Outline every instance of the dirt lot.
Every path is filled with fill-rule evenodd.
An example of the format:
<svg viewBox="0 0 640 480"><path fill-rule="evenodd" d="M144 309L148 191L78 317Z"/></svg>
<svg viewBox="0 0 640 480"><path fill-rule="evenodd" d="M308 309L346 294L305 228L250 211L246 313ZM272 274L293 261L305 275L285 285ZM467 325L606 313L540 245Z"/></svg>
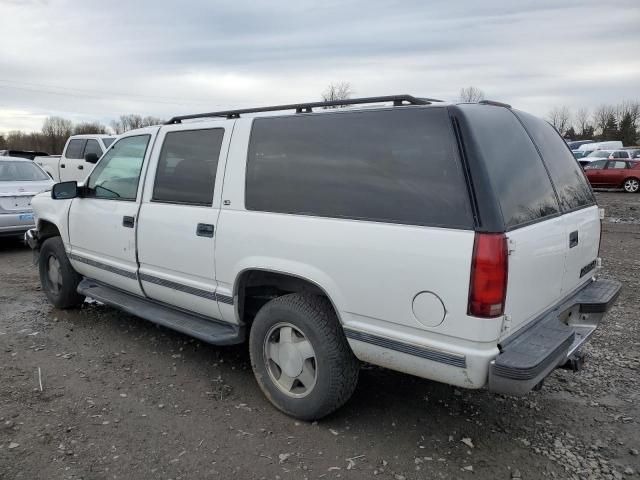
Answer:
<svg viewBox="0 0 640 480"><path fill-rule="evenodd" d="M604 275L618 278L626 285L618 302L587 348L589 358L585 369L576 374L563 370L556 371L541 390L521 399L496 396L484 391L466 391L377 368L364 368L354 398L336 414L318 423L297 422L273 410L254 383L245 347L215 348L101 305L86 303L80 311L53 310L41 292L30 251L14 241L0 241L0 479L124 478L192 479L196 478L281 479L345 478L431 479L436 478L528 479L547 478L640 478L640 327L640 195L606 192L597 194L608 215L603 235Z"/></svg>

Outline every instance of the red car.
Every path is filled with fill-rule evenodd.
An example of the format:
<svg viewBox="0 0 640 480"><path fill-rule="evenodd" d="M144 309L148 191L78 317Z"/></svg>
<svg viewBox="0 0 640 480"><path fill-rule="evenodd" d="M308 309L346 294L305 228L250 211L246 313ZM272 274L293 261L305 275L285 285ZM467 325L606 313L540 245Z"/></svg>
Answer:
<svg viewBox="0 0 640 480"><path fill-rule="evenodd" d="M591 162L583 167L587 177L593 187L622 188L629 193L637 193L640 189L640 161L630 160L610 160L604 159Z"/></svg>

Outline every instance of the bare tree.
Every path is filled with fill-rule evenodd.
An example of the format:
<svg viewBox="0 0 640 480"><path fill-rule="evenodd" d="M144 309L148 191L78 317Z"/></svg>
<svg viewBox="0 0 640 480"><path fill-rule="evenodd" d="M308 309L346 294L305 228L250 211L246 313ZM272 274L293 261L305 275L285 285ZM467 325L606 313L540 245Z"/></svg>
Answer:
<svg viewBox="0 0 640 480"><path fill-rule="evenodd" d="M615 117L615 108L610 105L603 104L596 108L593 114L593 122L597 132L598 131L601 135L605 131L607 127L607 123L612 115Z"/></svg>
<svg viewBox="0 0 640 480"><path fill-rule="evenodd" d="M570 122L571 116L569 108L566 106L559 107L554 107L549 113L547 118L549 122L553 125L560 134L564 136L564 135L570 126Z"/></svg>
<svg viewBox="0 0 640 480"><path fill-rule="evenodd" d="M73 125L71 121L60 117L53 116L45 119L42 128L42 134L47 138L47 150L52 154L56 154L61 153L66 141L73 131Z"/></svg>
<svg viewBox="0 0 640 480"><path fill-rule="evenodd" d="M116 134L121 134L130 130L164 123L164 120L157 117L149 116L143 117L137 114L129 114L125 115L121 115L118 120L111 121L111 126Z"/></svg>
<svg viewBox="0 0 640 480"><path fill-rule="evenodd" d="M347 100L351 98L354 92L351 83L342 81L344 82L331 83L327 88L322 94L323 101L330 101ZM328 107L331 108L336 108L334 107Z"/></svg>
<svg viewBox="0 0 640 480"><path fill-rule="evenodd" d="M586 130L590 127L589 116L589 110L586 108L581 108L577 110L574 118L576 126L578 130L578 135L585 135Z"/></svg>
<svg viewBox="0 0 640 480"><path fill-rule="evenodd" d="M640 102L636 101L629 100L625 100L616 106L616 112L615 114L617 123L620 124L625 117L626 116L630 117L633 125L637 126L640 119Z"/></svg>
<svg viewBox="0 0 640 480"><path fill-rule="evenodd" d="M85 122L83 123L76 124L73 130L74 134L107 134L107 127L98 122Z"/></svg>
<svg viewBox="0 0 640 480"><path fill-rule="evenodd" d="M476 103L480 101L485 99L485 95L483 91L479 88L472 86L461 88L459 96L459 101L467 103Z"/></svg>

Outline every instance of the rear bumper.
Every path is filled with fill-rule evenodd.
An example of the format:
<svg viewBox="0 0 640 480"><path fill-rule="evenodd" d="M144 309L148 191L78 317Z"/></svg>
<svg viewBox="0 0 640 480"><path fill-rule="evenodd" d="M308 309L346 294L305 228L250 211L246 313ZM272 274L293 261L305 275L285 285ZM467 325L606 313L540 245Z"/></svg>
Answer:
<svg viewBox="0 0 640 480"><path fill-rule="evenodd" d="M621 287L620 281L600 279L591 282L566 299L560 304L534 321L525 329L506 339L499 345L500 353L490 364L489 373L489 389L493 392L517 396L526 394L543 380L556 368L564 364L579 352L580 347L588 340L598 326L600 321L618 297Z"/></svg>
<svg viewBox="0 0 640 480"><path fill-rule="evenodd" d="M0 235L16 235L26 231L27 230L34 227L34 221L33 214L29 212L23 212L21 213L4 213L0 214Z"/></svg>

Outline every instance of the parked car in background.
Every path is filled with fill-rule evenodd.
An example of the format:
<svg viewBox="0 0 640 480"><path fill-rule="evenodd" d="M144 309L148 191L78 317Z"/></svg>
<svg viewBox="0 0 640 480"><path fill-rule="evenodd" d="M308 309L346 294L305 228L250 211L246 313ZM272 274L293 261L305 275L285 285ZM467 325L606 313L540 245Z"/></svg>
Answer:
<svg viewBox="0 0 640 480"><path fill-rule="evenodd" d="M626 147L622 149L614 151L611 158L630 159L640 159L640 147Z"/></svg>
<svg viewBox="0 0 640 480"><path fill-rule="evenodd" d="M599 159L584 166L585 173L589 181L593 187L610 188L622 188L629 193L637 193L640 189L640 161L632 160L619 160Z"/></svg>
<svg viewBox="0 0 640 480"><path fill-rule="evenodd" d="M56 182L67 181L76 181L80 182L84 180L90 172L95 164L115 139L117 137L110 135L88 134L71 136L67 141L61 156L49 156L37 157L33 160L43 168L46 173Z"/></svg>
<svg viewBox="0 0 640 480"><path fill-rule="evenodd" d="M48 153L40 151L13 150L0 150L0 156L4 156L17 157L24 158L32 160L37 156L47 156Z"/></svg>
<svg viewBox="0 0 640 480"><path fill-rule="evenodd" d="M568 141L566 142L569 147L572 151L578 149L581 145L593 143L595 142L592 140L577 140L575 141Z"/></svg>
<svg viewBox="0 0 640 480"><path fill-rule="evenodd" d="M31 161L20 157L14 157L0 156L0 236L15 235L21 236L29 229L34 227L35 223L31 203L32 198L37 194L50 189L54 183L42 169Z"/></svg>
<svg viewBox="0 0 640 480"><path fill-rule="evenodd" d="M601 218L590 186L557 131L545 121L497 102L453 105L405 95L249 109L176 117L167 124L126 132L109 148L82 186L73 181L55 184L51 194L33 199L39 224L25 235L30 246L38 251L42 290L57 308L78 307L87 296L216 345L248 342L252 368L259 386L277 409L308 421L327 415L345 403L355 389L360 361L467 388L487 387L494 392L521 396L540 383L558 366L580 358L579 352L617 296L621 285L616 280L596 278ZM365 108L322 109L343 104L379 104ZM208 120L181 123L194 117Z"/></svg>

